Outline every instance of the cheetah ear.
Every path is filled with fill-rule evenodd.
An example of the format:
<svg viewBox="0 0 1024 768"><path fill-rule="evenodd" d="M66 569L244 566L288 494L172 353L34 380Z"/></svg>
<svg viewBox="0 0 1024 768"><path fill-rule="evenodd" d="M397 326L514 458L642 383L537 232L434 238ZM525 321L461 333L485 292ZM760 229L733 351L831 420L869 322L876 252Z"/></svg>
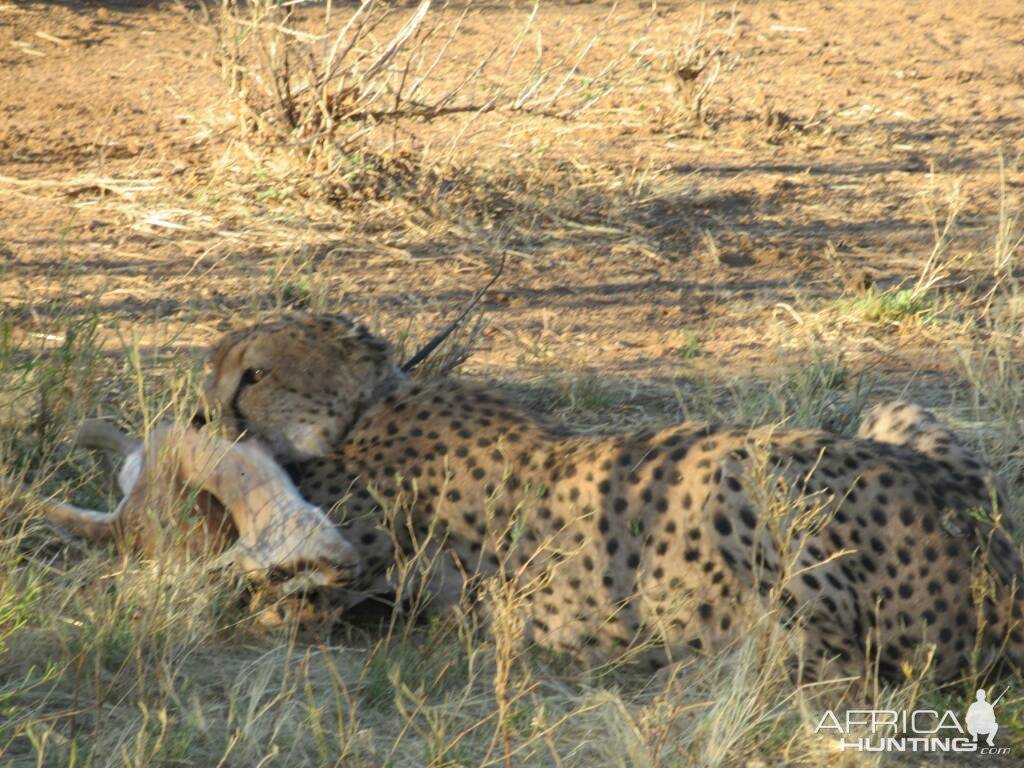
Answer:
<svg viewBox="0 0 1024 768"><path fill-rule="evenodd" d="M477 291L463 310L446 326L433 337L400 367L404 373L408 373L421 363L450 336L467 317L487 291L493 286L502 275L507 257L503 255L496 271L488 283Z"/></svg>
<svg viewBox="0 0 1024 768"><path fill-rule="evenodd" d="M371 332L363 324L353 324L348 332L344 335L335 339L336 353L340 358L348 360L353 355L358 359L364 360L374 369L382 368L388 370L395 369L395 350L392 344L386 339Z"/></svg>

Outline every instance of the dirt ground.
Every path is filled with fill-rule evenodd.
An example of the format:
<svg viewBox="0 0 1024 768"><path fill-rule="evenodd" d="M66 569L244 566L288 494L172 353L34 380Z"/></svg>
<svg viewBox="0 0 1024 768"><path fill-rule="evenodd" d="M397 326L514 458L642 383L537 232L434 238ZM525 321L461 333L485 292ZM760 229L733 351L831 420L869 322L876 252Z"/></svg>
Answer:
<svg viewBox="0 0 1024 768"><path fill-rule="evenodd" d="M858 284L865 269L879 287L914 279L935 243L927 200L958 178L964 191L956 248L979 251L993 236L1002 196L1019 197L1024 110L1024 11L1018 3L863 2L708 3L709 17L735 16L737 64L713 91L708 129L676 136L643 119L634 94L617 94L578 125L552 126L540 120L516 128L525 147L544 140L545 161L625 178L646 172L654 181L636 198L599 201L529 251L514 248L498 291L487 303L494 327L472 364L501 375L525 356L543 368L567 368L645 378L673 377L692 370L733 376L814 352L844 350L849 364L904 379L948 370L952 361L934 356L928 329L894 340L891 329L853 328L842 318L803 333L810 317ZM229 191L237 170L225 156L233 136L209 36L191 26L174 4L131 2L48 3L1 4L0 220L3 264L0 290L7 306L26 306L42 294L65 289L84 301L102 287L104 309L138 327L183 329L183 340L205 343L224 320L236 320L240 302L231 300L261 268L302 245L330 255L330 288L348 310L393 328L415 313L427 319L453 311L489 274L479 236L424 237L412 227L391 229L374 238L333 208L253 199L251 190ZM549 46L608 16L607 4L548 4L540 12L552 26ZM654 36L676 34L700 10L684 3L661 3ZM608 45L628 44L649 9L633 4L624 9ZM514 23L528 7L491 5L480 12L481 26ZM656 77L638 105L652 111L671 96ZM679 358L696 337L702 354ZM846 275L825 254L831 246Z"/></svg>
<svg viewBox="0 0 1024 768"><path fill-rule="evenodd" d="M597 79L613 60L629 70L614 88L572 118L519 111L443 115L372 125L379 155L353 155L345 175L328 177L301 163L301 149L242 135L211 32L173 2L0 0L0 319L23 344L57 348L76 319L100 318L99 336L115 359L137 342L152 369L209 345L222 330L288 307L348 312L396 338L422 339L454 314L504 261L504 273L483 302L485 329L463 372L496 379L580 425L604 429L708 413L715 398L731 395L744 418L780 412L744 405L745 388L778 385L789 403L801 397L793 376L836 375L823 390L864 377L875 389L945 408L971 401L971 365L998 347L1020 361L1022 338L1006 331L999 318L1024 312L1014 273L1021 265L1019 213L1024 185L1024 4L1016 0L971 3L930 0L798 0L787 2L542 3L522 56L487 76L526 82L533 57L579 48L596 29L602 32L574 75ZM722 70L705 101L704 122L681 120L670 56L700 19L723 34ZM491 2L436 10L465 22L436 75L443 84L484 58L495 36L523 25L534 7L523 2ZM1024 479L1020 447L993 436L984 451L1014 488ZM106 415L120 402L112 395L95 406ZM785 765L785 748L772 744L767 752ZM990 433L998 419L968 425ZM997 434L1019 436L1024 420Z"/></svg>

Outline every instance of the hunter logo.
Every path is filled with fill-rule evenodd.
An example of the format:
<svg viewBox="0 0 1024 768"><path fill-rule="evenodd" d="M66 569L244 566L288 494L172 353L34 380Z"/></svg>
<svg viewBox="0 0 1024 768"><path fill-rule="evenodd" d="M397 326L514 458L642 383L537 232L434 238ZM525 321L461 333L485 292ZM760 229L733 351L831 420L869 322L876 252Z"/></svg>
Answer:
<svg viewBox="0 0 1024 768"><path fill-rule="evenodd" d="M998 729L998 724L995 717L994 705L998 700L992 704L986 703L986 691L980 688L976 694L976 700L969 708L965 718L968 731L977 742L979 736L987 736L987 746L994 747L994 737Z"/></svg>
<svg viewBox="0 0 1024 768"><path fill-rule="evenodd" d="M840 751L891 752L976 752L980 754L1003 755L1010 753L1009 747L997 747L994 740L999 727L994 709L1006 691L989 704L985 689L976 691L975 700L968 709L962 723L953 711L919 710L904 712L893 710L849 710L841 717L831 710L825 712L815 729L815 733L831 733L839 738Z"/></svg>

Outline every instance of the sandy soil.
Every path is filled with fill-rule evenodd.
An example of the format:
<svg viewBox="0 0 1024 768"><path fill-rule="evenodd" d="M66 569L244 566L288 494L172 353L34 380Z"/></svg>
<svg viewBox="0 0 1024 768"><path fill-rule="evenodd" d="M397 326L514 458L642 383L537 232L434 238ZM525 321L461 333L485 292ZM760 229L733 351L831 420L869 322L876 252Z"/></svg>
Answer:
<svg viewBox="0 0 1024 768"><path fill-rule="evenodd" d="M508 249L509 266L488 306L492 326L473 366L504 375L516 368L587 371L633 378L669 378L696 373L746 375L843 349L849 364L903 381L953 369L953 355L933 355L936 342L956 341L957 330L920 328L908 335L822 314L867 273L879 287L914 279L934 244L927 200L959 178L964 202L955 245L959 253L982 252L994 233L1001 198L1019 198L1024 137L1024 10L1016 1L964 2L802 2L707 5L708 17L725 22L735 13L735 68L722 77L709 102L709 129L676 134L651 119L671 96L656 76L643 92L615 93L576 124L520 123L498 140L491 128L465 140L531 147L543 141L544 163L568 163L595 183L588 210ZM104 312L158 338L200 344L245 312L282 259L312 252L338 304L389 328L402 327L416 314L426 328L457 307L486 278L496 255L485 230L425 234L417 223L359 231L346 211L309 201L277 200L241 183L231 116L208 34L194 28L173 3L81 2L0 4L0 258L0 296L29 315L38 299L66 290L84 306L101 290ZM596 24L610 13L607 4L550 4L541 9L551 47ZM467 27L465 57L485 45L488 27L520 23L528 8L492 3ZM666 47L698 13L689 3L662 3L651 40ZM630 6L602 42L610 51L634 39L648 15L647 7ZM643 173L653 181L637 196L611 195L608 179L628 180ZM460 127L455 119L422 128L436 136ZM825 253L832 247L844 274ZM557 179L546 194L559 195Z"/></svg>

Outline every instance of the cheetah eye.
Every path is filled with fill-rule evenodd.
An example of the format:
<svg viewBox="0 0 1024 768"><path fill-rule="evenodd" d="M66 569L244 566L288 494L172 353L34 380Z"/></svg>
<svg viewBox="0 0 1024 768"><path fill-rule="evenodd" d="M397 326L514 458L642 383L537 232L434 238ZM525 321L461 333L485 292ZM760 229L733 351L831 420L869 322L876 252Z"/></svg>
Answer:
<svg viewBox="0 0 1024 768"><path fill-rule="evenodd" d="M240 383L240 387L245 387L259 382L266 376L266 369L256 368L249 368L243 372Z"/></svg>

